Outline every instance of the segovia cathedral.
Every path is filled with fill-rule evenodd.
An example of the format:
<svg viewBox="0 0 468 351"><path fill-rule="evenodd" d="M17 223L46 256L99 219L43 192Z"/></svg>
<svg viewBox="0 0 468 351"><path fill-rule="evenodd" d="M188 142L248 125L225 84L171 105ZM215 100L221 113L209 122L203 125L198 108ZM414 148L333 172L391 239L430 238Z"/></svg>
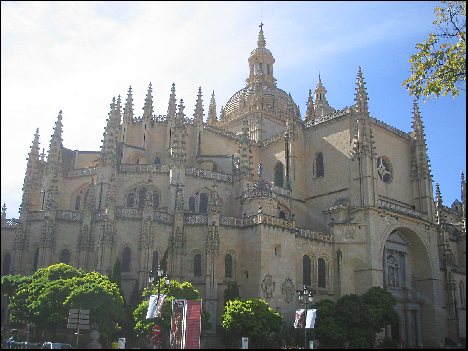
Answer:
<svg viewBox="0 0 468 351"><path fill-rule="evenodd" d="M202 294L204 307L210 314L213 334L223 311L225 289L236 283L242 298L263 298L292 326L296 309L300 308L296 291L306 285L312 286L315 302L325 298L337 299L346 294L362 294L375 285L383 287L397 299L396 309L400 317L399 330L386 330L401 339L407 347L441 347L448 339L462 343L466 335L466 181L461 174L461 203L458 199L449 207L443 205L441 192L437 184L435 198L422 119L416 100L412 107L411 131L404 132L370 116L368 109L368 97L362 71L358 69L354 104L338 110L329 105L320 75L314 93L308 92L307 110L303 118L291 95L280 89L274 76L275 59L267 47L261 24L256 48L249 54L246 86L234 93L217 115L214 91L211 97L206 118L200 88L192 118L185 108L183 100L177 101L175 84L171 87L166 115L154 115L151 83L148 89L141 117L135 115L131 87L124 102L119 98L112 100L100 151L82 151L65 148L62 143L62 110L58 114L46 159L39 146L39 130L35 133L27 163L19 219L7 219L4 204L1 223L1 250L2 274L31 274L39 268L61 261L87 271L111 272L117 260L121 260L123 290L127 300L135 286L140 289L148 285L148 274L161 264L172 279L191 282ZM2 303L2 326L7 320L6 304Z"/></svg>

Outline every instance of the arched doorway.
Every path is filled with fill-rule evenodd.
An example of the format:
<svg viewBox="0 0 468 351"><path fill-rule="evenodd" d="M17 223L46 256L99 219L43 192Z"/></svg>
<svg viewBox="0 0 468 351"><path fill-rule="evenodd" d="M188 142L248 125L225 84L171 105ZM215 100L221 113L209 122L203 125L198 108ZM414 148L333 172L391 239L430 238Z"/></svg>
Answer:
<svg viewBox="0 0 468 351"><path fill-rule="evenodd" d="M392 337L402 340L404 348L417 348L426 345L428 335L424 332L433 328L435 315L433 301L434 295L432 263L426 247L417 234L406 228L399 228L392 231L385 242L382 259L383 267L383 287L393 295L397 301L395 309L400 318L399 330L391 331Z"/></svg>

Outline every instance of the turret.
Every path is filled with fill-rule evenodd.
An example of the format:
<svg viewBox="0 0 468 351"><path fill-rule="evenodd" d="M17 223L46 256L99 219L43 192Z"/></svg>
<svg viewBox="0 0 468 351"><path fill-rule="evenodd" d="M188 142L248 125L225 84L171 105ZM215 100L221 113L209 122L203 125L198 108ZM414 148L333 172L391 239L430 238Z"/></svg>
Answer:
<svg viewBox="0 0 468 351"><path fill-rule="evenodd" d="M181 99L178 107L178 111L176 116L175 123L172 134L172 139L170 151L171 163L179 166L185 163L186 159L186 142L185 138L186 136L186 132L184 122L185 117L184 110L183 100Z"/></svg>
<svg viewBox="0 0 468 351"><path fill-rule="evenodd" d="M7 220L6 216L6 212L7 208L5 202L2 207L1 218L1 223L2 225L6 224Z"/></svg>
<svg viewBox="0 0 468 351"><path fill-rule="evenodd" d="M248 122L247 118L244 118L243 121L241 142L239 145L239 175L241 179L246 180L250 180L252 176L251 158L251 154L249 133L249 129Z"/></svg>
<svg viewBox="0 0 468 351"><path fill-rule="evenodd" d="M437 182L436 185L436 223L439 224L439 225L444 223L445 221L445 219L443 213L443 203L442 196L440 190L439 184Z"/></svg>
<svg viewBox="0 0 468 351"><path fill-rule="evenodd" d="M115 97L114 97L110 106L109 118L107 120L107 124L105 128L105 132L103 134L104 139L101 148L100 167L107 167L116 168L116 138L118 130L118 114L116 108Z"/></svg>
<svg viewBox="0 0 468 351"><path fill-rule="evenodd" d="M122 139L122 131L121 127L122 121L122 114L121 101L121 97L119 93L116 104L116 125L117 131L116 129L117 134L116 135L116 139L117 141L121 141Z"/></svg>
<svg viewBox="0 0 468 351"><path fill-rule="evenodd" d="M210 102L208 116L207 123L212 124L216 124L218 120L217 118L216 111L216 103L214 91L213 91Z"/></svg>
<svg viewBox="0 0 468 351"><path fill-rule="evenodd" d="M315 94L314 113L316 117L330 114L336 111L333 109L329 104L327 100L326 95L327 91L325 87L322 83L320 73L318 83L315 90Z"/></svg>
<svg viewBox="0 0 468 351"><path fill-rule="evenodd" d="M201 87L199 87L197 99L195 107L194 116L193 114L194 120L194 124L197 126L201 126L203 123L204 112L203 105Z"/></svg>
<svg viewBox="0 0 468 351"><path fill-rule="evenodd" d="M129 124L133 122L133 115L134 117L133 106L132 87L130 86L129 88L123 115L123 123L124 125Z"/></svg>
<svg viewBox="0 0 468 351"><path fill-rule="evenodd" d="M151 125L153 114L153 103L152 90L152 86L151 81L149 84L147 93L144 106L143 108L142 127L142 146L145 150L147 146L146 140L149 128L151 127Z"/></svg>
<svg viewBox="0 0 468 351"><path fill-rule="evenodd" d="M250 56L248 60L249 66L249 76L246 81L249 85L256 82L264 82L274 84L276 87L276 80L273 75L273 67L275 60L272 54L266 47L266 43L263 31L263 23L261 23L259 27L260 27L257 44L257 48L252 51Z"/></svg>

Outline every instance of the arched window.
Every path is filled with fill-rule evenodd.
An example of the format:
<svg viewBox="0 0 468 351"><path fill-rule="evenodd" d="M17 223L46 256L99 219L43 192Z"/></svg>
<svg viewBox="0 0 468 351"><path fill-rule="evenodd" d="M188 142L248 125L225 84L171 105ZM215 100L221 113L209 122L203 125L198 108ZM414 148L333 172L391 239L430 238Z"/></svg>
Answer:
<svg viewBox="0 0 468 351"><path fill-rule="evenodd" d="M283 170L284 168L282 163L280 162L278 162L275 167L274 170L274 184L279 187L283 187L284 183L284 177Z"/></svg>
<svg viewBox="0 0 468 351"><path fill-rule="evenodd" d="M285 212L281 210L280 212L279 210L279 218L283 219L287 219L286 218Z"/></svg>
<svg viewBox="0 0 468 351"><path fill-rule="evenodd" d="M319 258L318 261L318 287L321 288L326 288L326 264L324 259L323 258Z"/></svg>
<svg viewBox="0 0 468 351"><path fill-rule="evenodd" d="M3 275L5 275L10 274L11 266L11 256L8 252L4 257L3 266L2 264L3 272L2 270Z"/></svg>
<svg viewBox="0 0 468 351"><path fill-rule="evenodd" d="M89 199L90 189L87 189L85 193L84 200L84 205L86 206L88 203Z"/></svg>
<svg viewBox="0 0 468 351"><path fill-rule="evenodd" d="M140 189L138 195L138 206L139 208L143 208L145 203L146 193L146 187L145 189L144 187Z"/></svg>
<svg viewBox="0 0 468 351"><path fill-rule="evenodd" d="M196 254L194 257L194 276L197 277L201 277L201 254Z"/></svg>
<svg viewBox="0 0 468 351"><path fill-rule="evenodd" d="M225 259L225 277L228 278L232 278L232 270L233 262L232 257L230 254L226 254Z"/></svg>
<svg viewBox="0 0 468 351"><path fill-rule="evenodd" d="M304 255L303 258L303 285L311 285L311 259L306 255Z"/></svg>
<svg viewBox="0 0 468 351"><path fill-rule="evenodd" d="M76 196L75 203L75 210L78 210L76 211L80 210L81 206L81 196L77 195L79 196Z"/></svg>
<svg viewBox="0 0 468 351"><path fill-rule="evenodd" d="M156 165L160 165L161 163L160 157L155 157L154 165L155 164Z"/></svg>
<svg viewBox="0 0 468 351"><path fill-rule="evenodd" d="M33 271L36 271L38 267L39 255L39 248L36 248L33 259L33 263L32 267Z"/></svg>
<svg viewBox="0 0 468 351"><path fill-rule="evenodd" d="M315 167L316 177L324 177L324 171L323 156L322 152L318 152L316 155L315 163Z"/></svg>
<svg viewBox="0 0 468 351"><path fill-rule="evenodd" d="M60 255L59 262L67 264L71 263L70 262L70 251L67 249L63 249Z"/></svg>
<svg viewBox="0 0 468 351"><path fill-rule="evenodd" d="M134 206L134 193L132 192L127 195L127 207L131 207L130 208Z"/></svg>
<svg viewBox="0 0 468 351"><path fill-rule="evenodd" d="M208 201L208 197L206 193L201 193L200 195L199 212L202 213L207 213Z"/></svg>
<svg viewBox="0 0 468 351"><path fill-rule="evenodd" d="M160 199L159 193L158 193L155 191L154 190L152 197L152 204L153 208L157 208L159 207Z"/></svg>
<svg viewBox="0 0 468 351"><path fill-rule="evenodd" d="M122 255L122 272L130 272L131 255L131 251L129 247L125 247L123 250Z"/></svg>
<svg viewBox="0 0 468 351"><path fill-rule="evenodd" d="M270 75L270 66L271 65L267 64L267 75Z"/></svg>
<svg viewBox="0 0 468 351"><path fill-rule="evenodd" d="M263 64L261 63L260 62L258 66L259 74L263 74Z"/></svg>
<svg viewBox="0 0 468 351"><path fill-rule="evenodd" d="M153 273L156 272L157 269L159 264L159 255L157 251L153 251L152 260L152 269Z"/></svg>
<svg viewBox="0 0 468 351"><path fill-rule="evenodd" d="M191 196L189 199L189 211L191 212L195 212L195 197Z"/></svg>

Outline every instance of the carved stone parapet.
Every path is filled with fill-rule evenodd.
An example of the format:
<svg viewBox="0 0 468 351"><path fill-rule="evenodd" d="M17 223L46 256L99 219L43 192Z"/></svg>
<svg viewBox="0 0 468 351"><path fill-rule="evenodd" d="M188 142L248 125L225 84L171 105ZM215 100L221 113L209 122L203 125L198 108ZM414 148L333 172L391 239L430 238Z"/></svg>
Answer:
<svg viewBox="0 0 468 351"><path fill-rule="evenodd" d="M411 216L412 217L420 218L422 217L421 213L417 211L410 208L406 207L381 199L378 201L379 207L394 212L400 213Z"/></svg>
<svg viewBox="0 0 468 351"><path fill-rule="evenodd" d="M88 176L97 174L97 170L96 167L91 167L89 168L84 168L73 170L68 173L68 178L75 177Z"/></svg>
<svg viewBox="0 0 468 351"><path fill-rule="evenodd" d="M201 169L193 168L186 168L185 173L186 175L190 176L194 176L202 178L211 179L224 182L231 183L233 182L233 176L229 174L227 174L216 172L209 171Z"/></svg>
<svg viewBox="0 0 468 351"><path fill-rule="evenodd" d="M169 171L169 167L168 165L158 164L140 164L136 165L132 164L121 164L120 167L120 172L125 173L168 173Z"/></svg>
<svg viewBox="0 0 468 351"><path fill-rule="evenodd" d="M296 233L296 237L300 237L308 239L310 239L323 242L332 243L333 241L333 236L330 234L325 234L327 233L312 231L307 229L299 228L294 229Z"/></svg>
<svg viewBox="0 0 468 351"><path fill-rule="evenodd" d="M208 216L206 215L185 215L184 218L184 223L190 225L207 225L208 221Z"/></svg>
<svg viewBox="0 0 468 351"><path fill-rule="evenodd" d="M79 222L82 220L83 216L82 212L78 211L64 210L58 210L56 213L56 219L64 220L69 221Z"/></svg>
<svg viewBox="0 0 468 351"><path fill-rule="evenodd" d="M143 209L137 208L116 208L115 210L115 214L116 218L130 218L139 219L143 218Z"/></svg>
<svg viewBox="0 0 468 351"><path fill-rule="evenodd" d="M225 217L221 216L220 220L220 224L226 226L244 227L244 218L234 217Z"/></svg>

